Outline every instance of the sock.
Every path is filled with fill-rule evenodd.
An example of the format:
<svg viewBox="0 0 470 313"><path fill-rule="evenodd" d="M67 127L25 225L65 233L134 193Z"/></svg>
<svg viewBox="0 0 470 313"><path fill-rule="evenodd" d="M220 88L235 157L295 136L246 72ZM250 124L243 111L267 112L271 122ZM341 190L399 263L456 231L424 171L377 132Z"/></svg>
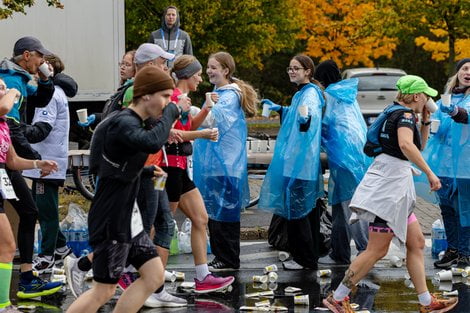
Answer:
<svg viewBox="0 0 470 313"><path fill-rule="evenodd" d="M198 265L195 266L196 272L196 279L198 279L200 281L204 280L205 277L209 274L210 274L207 263L206 264L202 264Z"/></svg>
<svg viewBox="0 0 470 313"><path fill-rule="evenodd" d="M10 293L10 287L12 272L12 264L11 262L9 263L0 263L0 309L2 309L10 305L11 305L9 297Z"/></svg>
<svg viewBox="0 0 470 313"><path fill-rule="evenodd" d="M164 289L164 283L162 286L157 289L154 293L157 294L161 293Z"/></svg>
<svg viewBox="0 0 470 313"><path fill-rule="evenodd" d="M333 298L337 301L342 301L347 297L351 290L351 289L347 287L342 283L341 282L333 294Z"/></svg>
<svg viewBox="0 0 470 313"><path fill-rule="evenodd" d="M419 303L424 306L426 306L430 305L432 300L431 295L429 292L429 290L418 295Z"/></svg>
<svg viewBox="0 0 470 313"><path fill-rule="evenodd" d="M31 269L30 271L22 272L20 274L20 281L23 283L30 283L33 279L37 278L35 277Z"/></svg>
<svg viewBox="0 0 470 313"><path fill-rule="evenodd" d="M92 263L88 258L87 256L83 256L85 257L81 257L78 261L78 265L77 263L78 268L82 271L87 272L92 268Z"/></svg>

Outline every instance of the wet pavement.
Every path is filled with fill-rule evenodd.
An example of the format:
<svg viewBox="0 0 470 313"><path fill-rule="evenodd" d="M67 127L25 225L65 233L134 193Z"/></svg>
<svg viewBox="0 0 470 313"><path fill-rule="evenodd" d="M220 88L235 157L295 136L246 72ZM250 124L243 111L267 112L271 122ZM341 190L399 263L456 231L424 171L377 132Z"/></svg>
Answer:
<svg viewBox="0 0 470 313"><path fill-rule="evenodd" d="M198 296L178 288L179 282L173 283L166 283L166 289L172 293L186 298L189 303L188 307L175 309L164 308L158 309L142 309L141 312L237 312L241 306L254 306L258 301L269 300L272 305L286 306L290 312L320 312L316 307L321 306L321 299L337 286L342 279L345 267L320 266L332 269L332 276L318 279L316 271L284 271L278 257L278 252L270 248L266 241L243 241L241 251L241 269L236 272L222 274L235 276L236 280L230 293ZM371 312L417 312L417 297L414 289L408 287L405 278L407 268L392 268L387 258L392 255L400 256L403 251L393 245L387 257L379 262L369 276L360 283L352 295L352 302ZM13 302L20 305L31 305L36 307L32 310L24 310L24 312L65 312L67 308L74 299L68 290L49 297L44 297L39 301L22 301L18 303L15 295L18 277L15 270L12 294ZM454 284L448 282L440 284L441 291L459 290L459 305L451 312L470 312L470 280L454 277ZM192 282L195 274L192 257L189 253L170 257L168 269L185 272L186 280ZM265 266L271 264L275 264L279 267L277 283L265 284L253 284L252 275L261 275ZM426 242L426 273L428 278L428 286L432 292L439 291L439 286L434 286L431 279L437 271L433 268L430 250L430 238ZM297 287L303 289L300 294L309 295L309 305L294 305L293 296L285 295L284 288L289 286ZM250 293L273 290L274 296L253 298L247 297ZM99 312L112 312L116 298L102 308Z"/></svg>

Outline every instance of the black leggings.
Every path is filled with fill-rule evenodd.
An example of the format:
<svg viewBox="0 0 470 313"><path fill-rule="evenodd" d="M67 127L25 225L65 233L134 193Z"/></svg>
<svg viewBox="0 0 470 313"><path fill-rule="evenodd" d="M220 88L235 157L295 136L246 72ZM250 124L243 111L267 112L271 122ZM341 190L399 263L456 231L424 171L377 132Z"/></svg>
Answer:
<svg viewBox="0 0 470 313"><path fill-rule="evenodd" d="M32 262L34 245L35 227L38 216L38 210L33 199L31 192L24 179L20 171L15 171L7 170L10 179L16 195L19 200L10 199L8 200L14 208L19 216L20 220L18 230L17 238L20 255L20 262L23 264L31 264Z"/></svg>

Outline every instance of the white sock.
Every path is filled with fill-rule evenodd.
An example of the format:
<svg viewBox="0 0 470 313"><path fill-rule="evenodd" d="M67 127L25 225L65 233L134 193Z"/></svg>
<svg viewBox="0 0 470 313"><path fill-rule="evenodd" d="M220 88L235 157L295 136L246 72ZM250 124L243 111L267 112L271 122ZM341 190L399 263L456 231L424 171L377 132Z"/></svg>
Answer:
<svg viewBox="0 0 470 313"><path fill-rule="evenodd" d="M195 266L196 272L196 279L198 279L200 281L204 280L205 277L209 274L210 274L207 263L206 264L202 264L198 265Z"/></svg>
<svg viewBox="0 0 470 313"><path fill-rule="evenodd" d="M343 301L346 297L350 293L351 289L347 287L342 283L341 282L333 294L333 298L337 301Z"/></svg>
<svg viewBox="0 0 470 313"><path fill-rule="evenodd" d="M418 295L419 302L420 304L425 306L430 305L432 300L431 295L429 292L429 290Z"/></svg>

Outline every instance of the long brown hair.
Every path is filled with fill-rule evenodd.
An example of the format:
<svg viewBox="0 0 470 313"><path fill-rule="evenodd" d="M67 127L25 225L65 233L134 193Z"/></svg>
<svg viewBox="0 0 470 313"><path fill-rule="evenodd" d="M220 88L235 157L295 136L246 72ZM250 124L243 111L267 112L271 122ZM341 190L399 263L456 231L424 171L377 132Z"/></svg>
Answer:
<svg viewBox="0 0 470 313"><path fill-rule="evenodd" d="M310 82L315 84L323 90L324 88L322 84L317 80L314 77L315 70L315 66L313 61L309 56L302 54L298 54L292 58L294 59L300 63L305 70L310 69L310 73L308 77L310 81Z"/></svg>
<svg viewBox="0 0 470 313"><path fill-rule="evenodd" d="M236 83L241 91L241 106L244 111L246 116L249 117L255 116L257 111L257 105L259 101L258 95L255 89L248 83L242 80L232 77L236 69L235 62L233 58L229 53L225 52L216 52L218 53L211 54L208 58L214 58L224 69L228 69L229 71L226 78L232 83Z"/></svg>

